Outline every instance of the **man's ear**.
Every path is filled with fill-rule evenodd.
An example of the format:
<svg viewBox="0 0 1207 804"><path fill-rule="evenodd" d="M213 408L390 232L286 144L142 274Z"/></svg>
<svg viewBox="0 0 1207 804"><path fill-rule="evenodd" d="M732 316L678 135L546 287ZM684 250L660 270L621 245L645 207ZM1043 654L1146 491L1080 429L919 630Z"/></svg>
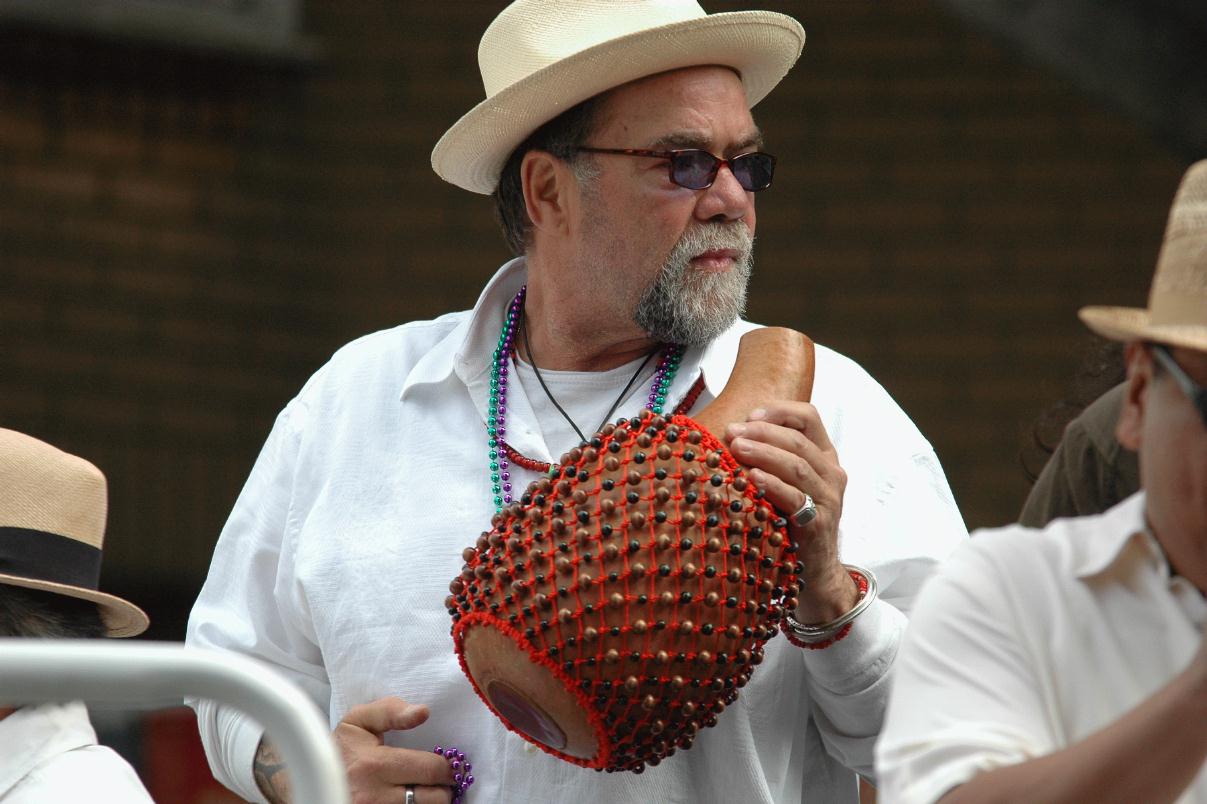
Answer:
<svg viewBox="0 0 1207 804"><path fill-rule="evenodd" d="M520 171L524 199L527 213L535 229L551 233L563 232L569 225L569 191L573 176L566 164L545 151L531 150L523 158Z"/></svg>
<svg viewBox="0 0 1207 804"><path fill-rule="evenodd" d="M1144 411L1147 400L1147 394L1152 382L1152 357L1148 348L1139 342L1132 342L1127 345L1125 355L1127 366L1127 378L1120 418L1116 426L1115 435L1120 444L1131 451L1138 451L1140 445Z"/></svg>

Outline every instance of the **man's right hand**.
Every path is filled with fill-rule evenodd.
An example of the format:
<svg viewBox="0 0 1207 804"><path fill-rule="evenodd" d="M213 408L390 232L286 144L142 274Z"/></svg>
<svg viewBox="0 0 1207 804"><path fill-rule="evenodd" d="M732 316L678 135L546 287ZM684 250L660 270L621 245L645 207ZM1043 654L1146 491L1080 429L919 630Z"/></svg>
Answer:
<svg viewBox="0 0 1207 804"><path fill-rule="evenodd" d="M430 751L397 748L384 745L384 736L387 731L413 729L429 719L429 711L426 706L408 703L397 697L386 697L352 708L334 730L334 736L341 750L346 768L353 804L392 804L405 802L405 786L413 786L415 804L449 804L452 798L453 772L448 762L442 757Z"/></svg>
<svg viewBox="0 0 1207 804"><path fill-rule="evenodd" d="M386 697L352 708L337 726L333 735L340 749L347 773L352 804L405 804L407 786L414 790L414 804L450 804L452 796L453 770L444 758L431 752L385 746L383 737L387 731L413 729L428 719L429 711L426 706L410 704L397 697ZM288 804L292 799L288 778L273 745L264 738L257 752L254 766L257 783L267 798L275 804Z"/></svg>

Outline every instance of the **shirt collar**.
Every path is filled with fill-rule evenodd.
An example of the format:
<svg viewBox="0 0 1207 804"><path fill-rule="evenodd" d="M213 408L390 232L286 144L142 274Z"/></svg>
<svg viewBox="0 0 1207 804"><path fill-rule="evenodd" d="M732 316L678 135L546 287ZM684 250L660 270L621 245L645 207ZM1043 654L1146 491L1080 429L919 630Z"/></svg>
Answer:
<svg viewBox="0 0 1207 804"><path fill-rule="evenodd" d="M1077 577L1085 578L1102 573L1113 565L1130 545L1134 544L1145 553L1148 560L1168 578L1169 574L1168 564L1160 547L1149 531L1145 518L1145 493L1140 491L1099 515L1068 520L1069 526L1080 533L1080 538L1072 539L1072 570Z"/></svg>
<svg viewBox="0 0 1207 804"><path fill-rule="evenodd" d="M4 757L0 769L0 799L4 798L7 793L35 768L54 756L85 746L95 744L96 739L83 702L22 707L0 722L0 757Z"/></svg>
<svg viewBox="0 0 1207 804"><path fill-rule="evenodd" d="M413 385L442 382L454 372L467 387L473 385L489 371L492 356L496 346L506 306L527 280L526 258L520 257L506 262L488 282L468 316L464 316L455 327L418 361L405 379L400 394L401 399Z"/></svg>
<svg viewBox="0 0 1207 804"><path fill-rule="evenodd" d="M527 279L526 259L519 257L504 264L488 282L469 315L465 318L418 361L404 382L400 397L413 385L440 382L454 372L467 385L472 385L488 372L507 305ZM705 389L712 398L722 391L735 365L740 337L756 326L739 319L724 333L703 349L689 349L683 360L684 369L697 364L704 377ZM688 370L680 373L691 377L689 384L694 381L696 372Z"/></svg>
<svg viewBox="0 0 1207 804"><path fill-rule="evenodd" d="M400 394L400 400L415 385L444 382L454 373L468 390L480 415L486 420L488 376L507 306L527 279L526 258L518 257L504 264L488 282L469 314L461 317L457 325L417 362L404 381ZM727 331L706 346L688 349L684 355L679 372L668 393L668 399L679 399L685 396L699 374L703 374L705 389L695 406L697 410L717 396L726 385L735 363L741 336L757 326L738 318ZM518 397L513 402L512 413L519 427L510 428L509 444L525 454L544 460L552 460L536 428L522 426L531 417L523 400Z"/></svg>

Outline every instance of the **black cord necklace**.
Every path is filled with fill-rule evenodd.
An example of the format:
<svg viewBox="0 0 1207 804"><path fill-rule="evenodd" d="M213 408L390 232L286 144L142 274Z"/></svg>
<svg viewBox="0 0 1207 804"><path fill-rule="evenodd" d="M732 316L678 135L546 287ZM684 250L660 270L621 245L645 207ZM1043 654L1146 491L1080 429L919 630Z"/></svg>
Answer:
<svg viewBox="0 0 1207 804"><path fill-rule="evenodd" d="M551 392L542 377L536 363L536 359L530 344L527 325L525 316L520 322L525 347L535 375L549 400L570 425L583 443L587 443L588 438L558 402ZM601 421L593 432L599 432L609 421L622 401L627 397L637 379L657 350L648 353Z"/></svg>

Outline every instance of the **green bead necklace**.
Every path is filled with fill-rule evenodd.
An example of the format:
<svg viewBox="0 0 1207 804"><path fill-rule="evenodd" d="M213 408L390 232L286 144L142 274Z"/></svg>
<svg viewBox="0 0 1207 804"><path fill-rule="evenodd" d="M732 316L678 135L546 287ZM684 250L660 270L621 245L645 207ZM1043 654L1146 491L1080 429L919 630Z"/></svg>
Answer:
<svg viewBox="0 0 1207 804"><path fill-rule="evenodd" d="M527 469L556 473L556 466L522 456L506 443L506 395L508 383L508 364L514 351L516 335L522 315L526 289L525 284L510 303L492 358L489 386L487 423L489 465L493 501L497 512L513 501L510 467L511 461ZM664 349L647 397L645 408L656 414L661 414L667 398L668 391L678 371L685 349L680 344L671 344Z"/></svg>

